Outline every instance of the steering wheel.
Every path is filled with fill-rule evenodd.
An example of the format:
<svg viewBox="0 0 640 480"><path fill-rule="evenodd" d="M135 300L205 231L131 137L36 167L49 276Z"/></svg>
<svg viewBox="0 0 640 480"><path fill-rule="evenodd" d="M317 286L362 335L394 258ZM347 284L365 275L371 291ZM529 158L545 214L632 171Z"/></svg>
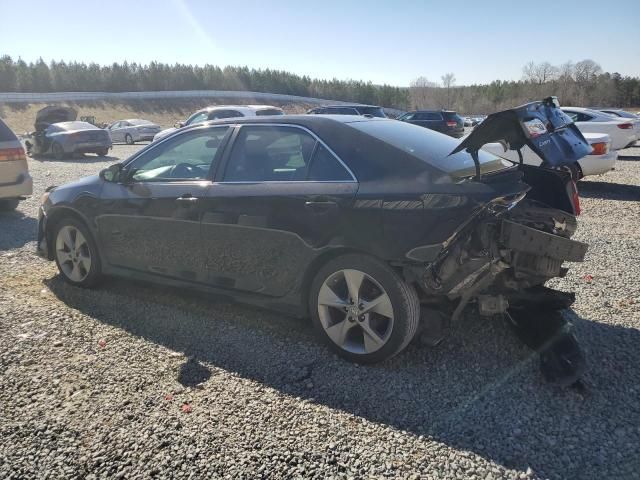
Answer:
<svg viewBox="0 0 640 480"><path fill-rule="evenodd" d="M174 166L171 171L171 178L194 178L198 177L198 172L196 168L192 165L188 163L181 163Z"/></svg>

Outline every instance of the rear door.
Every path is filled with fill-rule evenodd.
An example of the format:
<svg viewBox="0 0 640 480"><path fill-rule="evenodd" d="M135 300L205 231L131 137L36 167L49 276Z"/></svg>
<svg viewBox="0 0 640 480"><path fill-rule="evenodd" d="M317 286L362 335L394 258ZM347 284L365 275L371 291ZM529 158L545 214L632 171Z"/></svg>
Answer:
<svg viewBox="0 0 640 480"><path fill-rule="evenodd" d="M260 293L272 296L282 296L297 286L301 270L344 228L342 211L351 205L357 189L355 178L336 156L308 130L291 125L274 125L263 124L238 126L231 147L227 149L226 157L203 207L202 228L202 241L209 283L217 287Z"/></svg>
<svg viewBox="0 0 640 480"><path fill-rule="evenodd" d="M415 112L409 122L415 125L421 126L426 128L444 133L446 130L446 126L441 113L437 112Z"/></svg>
<svg viewBox="0 0 640 480"><path fill-rule="evenodd" d="M205 281L200 234L201 203L206 196L211 185L210 177L231 127L217 126L190 130L146 150L126 164L125 168L128 172L128 180L121 183L105 182L101 193L100 210L96 220L103 254L107 263L113 266L191 281Z"/></svg>

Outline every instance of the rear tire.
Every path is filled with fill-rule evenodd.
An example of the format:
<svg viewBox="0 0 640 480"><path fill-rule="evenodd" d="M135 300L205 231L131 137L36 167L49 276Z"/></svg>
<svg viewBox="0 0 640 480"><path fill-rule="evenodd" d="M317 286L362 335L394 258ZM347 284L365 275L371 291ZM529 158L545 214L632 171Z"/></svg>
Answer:
<svg viewBox="0 0 640 480"><path fill-rule="evenodd" d="M128 145L133 145L135 143L131 135L130 134L126 134L125 137L125 143Z"/></svg>
<svg viewBox="0 0 640 480"><path fill-rule="evenodd" d="M104 149L97 150L96 153L98 156L103 157L108 155L108 148L104 148Z"/></svg>
<svg viewBox="0 0 640 480"><path fill-rule="evenodd" d="M420 316L420 306L417 294L412 286L408 284L389 266L369 256L358 254L348 254L331 260L319 270L312 283L309 295L309 308L314 325L323 339L337 354L350 361L366 364L387 360L402 351L416 335Z"/></svg>
<svg viewBox="0 0 640 480"><path fill-rule="evenodd" d="M12 211L16 209L19 203L19 199L4 199L0 200L0 212L8 212Z"/></svg>
<svg viewBox="0 0 640 480"><path fill-rule="evenodd" d="M63 160L65 157L65 153L63 148L58 142L52 144L51 148L51 152L55 159L58 160Z"/></svg>
<svg viewBox="0 0 640 480"><path fill-rule="evenodd" d="M67 217L62 219L55 225L52 242L54 259L62 277L66 282L72 285L84 288L94 287L101 280L101 264L97 246L86 226L79 220Z"/></svg>

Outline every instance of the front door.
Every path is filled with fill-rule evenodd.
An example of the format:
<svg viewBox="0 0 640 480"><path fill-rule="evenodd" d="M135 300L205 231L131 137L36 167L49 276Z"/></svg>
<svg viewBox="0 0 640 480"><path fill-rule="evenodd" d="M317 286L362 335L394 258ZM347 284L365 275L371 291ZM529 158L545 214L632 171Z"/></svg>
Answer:
<svg viewBox="0 0 640 480"><path fill-rule="evenodd" d="M101 194L100 211L97 217L97 224L103 255L108 265L192 281L203 281L205 276L203 266L200 233L201 202L211 187L210 173L230 127L221 126L216 128L205 127L185 132L144 152L124 166L128 177L121 183L105 183Z"/></svg>
<svg viewBox="0 0 640 480"><path fill-rule="evenodd" d="M327 148L305 129L289 126L273 126L265 124L240 126L219 181L212 185L209 197L203 205L202 230L203 247L209 282L213 286L260 293L272 296L283 296L296 287L304 266L324 249L337 232L345 231L343 210L351 207L358 185L352 175Z"/></svg>

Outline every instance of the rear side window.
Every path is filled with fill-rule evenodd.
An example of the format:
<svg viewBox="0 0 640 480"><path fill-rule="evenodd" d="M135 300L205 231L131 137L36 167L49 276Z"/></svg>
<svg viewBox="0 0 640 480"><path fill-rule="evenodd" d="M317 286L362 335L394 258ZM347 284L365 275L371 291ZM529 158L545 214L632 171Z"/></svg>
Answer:
<svg viewBox="0 0 640 480"><path fill-rule="evenodd" d="M260 110L256 111L256 116L260 116L283 115L284 114L282 110L278 109L262 109L264 110Z"/></svg>
<svg viewBox="0 0 640 480"><path fill-rule="evenodd" d="M237 111L233 110L217 110L219 111L214 111L208 116L209 120L232 118L243 117L243 114Z"/></svg>
<svg viewBox="0 0 640 480"><path fill-rule="evenodd" d="M308 168L315 147L316 141L310 134L296 127L252 126L242 127L234 143L230 158L226 168L223 181L234 182L290 181L306 180Z"/></svg>
<svg viewBox="0 0 640 480"><path fill-rule="evenodd" d="M327 107L323 113L327 114L342 115L359 115L358 111L353 108L347 107Z"/></svg>
<svg viewBox="0 0 640 480"><path fill-rule="evenodd" d="M415 113L412 119L414 120L431 121L438 120L442 120L442 115L438 112L418 112L416 113Z"/></svg>
<svg viewBox="0 0 640 480"><path fill-rule="evenodd" d="M308 180L313 181L353 181L353 179L349 173L345 168L331 152L321 144L319 144L314 155L309 169Z"/></svg>
<svg viewBox="0 0 640 480"><path fill-rule="evenodd" d="M18 140L16 136L8 126L1 120L0 121L0 142L9 141L13 141Z"/></svg>

